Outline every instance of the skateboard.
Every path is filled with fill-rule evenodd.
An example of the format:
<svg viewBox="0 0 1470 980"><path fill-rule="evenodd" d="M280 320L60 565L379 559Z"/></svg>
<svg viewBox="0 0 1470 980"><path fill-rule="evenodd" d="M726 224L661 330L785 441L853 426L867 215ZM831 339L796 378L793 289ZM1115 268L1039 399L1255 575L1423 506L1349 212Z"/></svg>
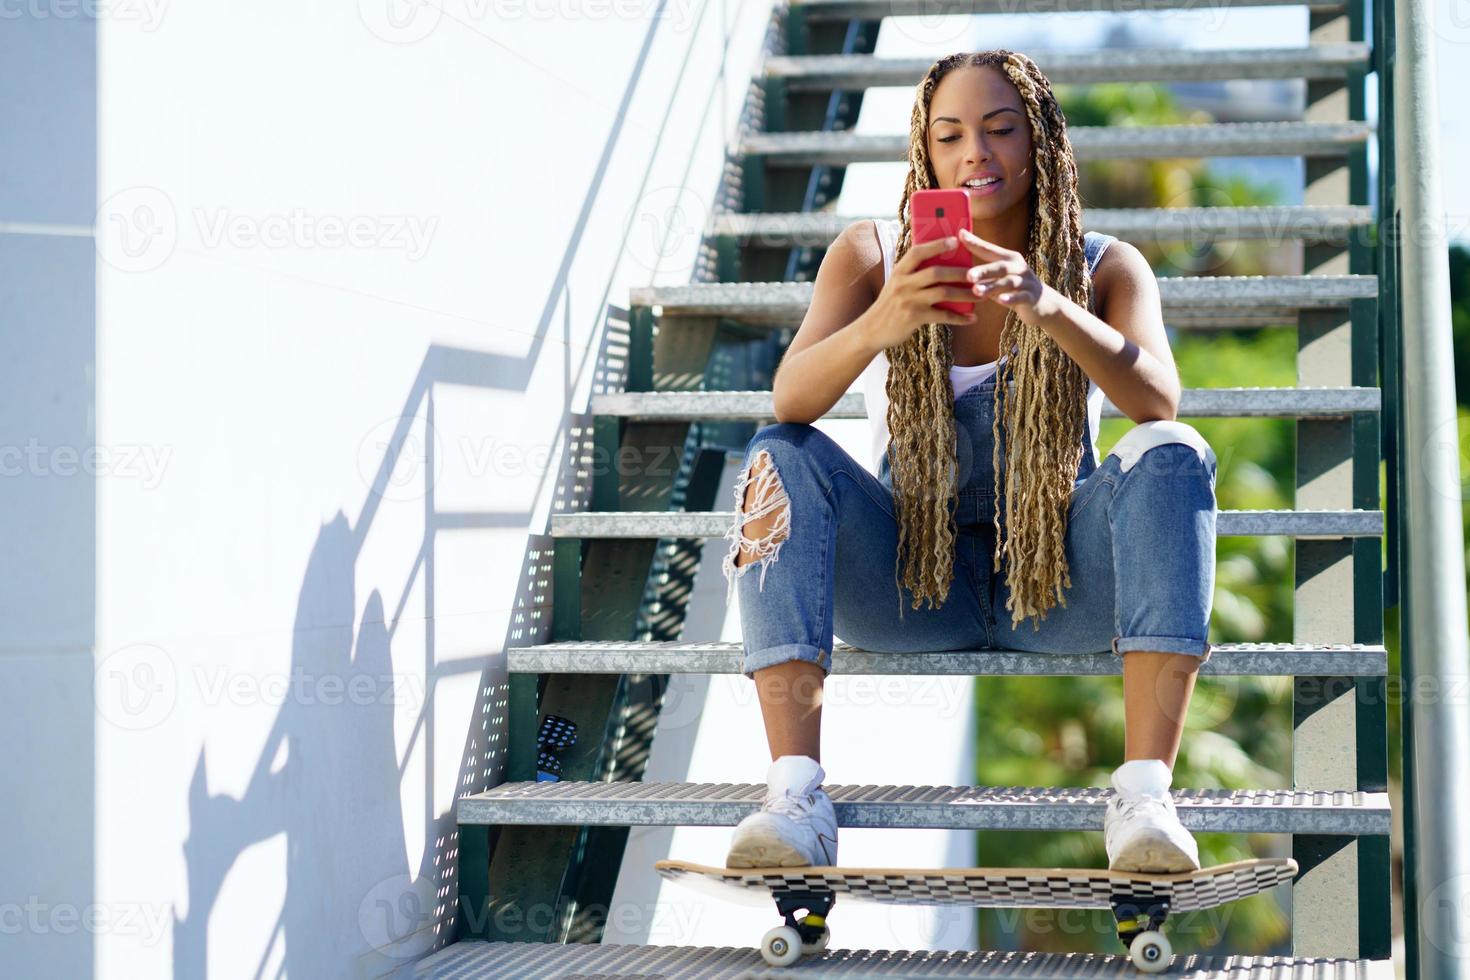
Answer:
<svg viewBox="0 0 1470 980"><path fill-rule="evenodd" d="M831 937L825 921L838 893L882 903L921 905L963 905L992 908L1111 908L1120 938L1137 969L1152 974L1168 967L1173 951L1161 928L1168 913L1207 909L1254 894L1294 878L1299 866L1291 857L1243 860L1180 873L1151 873L1085 868L873 868L818 866L755 868L713 867L680 860L658 860L653 867L663 878L729 900L763 905L768 893L786 923L765 933L759 951L771 966L790 966L804 954L820 953Z"/></svg>

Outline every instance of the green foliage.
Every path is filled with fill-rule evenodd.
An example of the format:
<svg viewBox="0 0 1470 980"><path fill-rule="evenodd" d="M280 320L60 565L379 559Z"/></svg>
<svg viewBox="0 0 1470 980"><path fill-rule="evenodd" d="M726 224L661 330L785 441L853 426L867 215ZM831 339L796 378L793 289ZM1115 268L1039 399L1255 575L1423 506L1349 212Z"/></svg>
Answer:
<svg viewBox="0 0 1470 980"><path fill-rule="evenodd" d="M1470 250L1457 245L1449 249L1449 261L1456 389L1458 403L1463 406L1470 406Z"/></svg>

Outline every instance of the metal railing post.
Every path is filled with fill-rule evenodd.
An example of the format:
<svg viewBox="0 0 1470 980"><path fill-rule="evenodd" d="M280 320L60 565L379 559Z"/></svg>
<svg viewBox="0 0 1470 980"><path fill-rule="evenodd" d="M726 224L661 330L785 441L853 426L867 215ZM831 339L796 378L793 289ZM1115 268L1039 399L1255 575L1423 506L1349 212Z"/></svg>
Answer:
<svg viewBox="0 0 1470 980"><path fill-rule="evenodd" d="M1461 933L1470 901L1470 845L1462 829L1470 813L1470 709L1465 696L1470 675L1470 639L1467 634L1463 521L1452 345L1447 232L1442 192L1432 12L1426 0L1397 0L1395 6L1393 88L1396 188L1400 252L1402 440L1399 459L1404 489L1403 679L1414 754L1403 761L1412 771L1414 856L1417 934L1405 938L1415 945L1419 977L1440 979L1470 976L1470 943Z"/></svg>

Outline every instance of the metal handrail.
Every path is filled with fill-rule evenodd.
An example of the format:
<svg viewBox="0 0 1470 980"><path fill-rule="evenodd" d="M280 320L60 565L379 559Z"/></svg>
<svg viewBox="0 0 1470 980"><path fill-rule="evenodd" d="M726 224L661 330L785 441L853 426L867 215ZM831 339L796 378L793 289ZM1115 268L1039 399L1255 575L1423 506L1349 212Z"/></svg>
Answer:
<svg viewBox="0 0 1470 980"><path fill-rule="evenodd" d="M1470 638L1467 633L1462 503L1452 345L1447 230L1443 203L1431 12L1426 0L1390 0L1391 36L1374 39L1391 54L1390 110L1393 114L1392 171L1396 179L1379 205L1393 218L1389 254L1397 259L1400 422L1396 476L1402 487L1401 675L1403 684L1404 789L1407 802L1405 916L1410 976L1436 979L1470 977L1470 963L1461 929L1470 909L1470 844L1461 830L1470 813Z"/></svg>

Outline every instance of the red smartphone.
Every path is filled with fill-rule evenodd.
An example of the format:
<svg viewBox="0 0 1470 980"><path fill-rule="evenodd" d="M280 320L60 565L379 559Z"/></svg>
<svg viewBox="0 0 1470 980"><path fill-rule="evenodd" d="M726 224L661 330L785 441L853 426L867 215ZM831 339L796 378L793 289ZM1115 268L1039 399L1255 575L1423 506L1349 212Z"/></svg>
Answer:
<svg viewBox="0 0 1470 980"><path fill-rule="evenodd" d="M910 213L912 228L912 243L915 245L952 236L958 237L959 229L972 230L968 195L961 189L921 189L914 192L910 199ZM922 261L920 269L935 265L944 265L966 270L975 264L974 256L963 243L958 242L952 251ZM963 314L972 313L975 302L941 301L932 306ZM956 286L967 288L972 284L962 278L949 283Z"/></svg>

